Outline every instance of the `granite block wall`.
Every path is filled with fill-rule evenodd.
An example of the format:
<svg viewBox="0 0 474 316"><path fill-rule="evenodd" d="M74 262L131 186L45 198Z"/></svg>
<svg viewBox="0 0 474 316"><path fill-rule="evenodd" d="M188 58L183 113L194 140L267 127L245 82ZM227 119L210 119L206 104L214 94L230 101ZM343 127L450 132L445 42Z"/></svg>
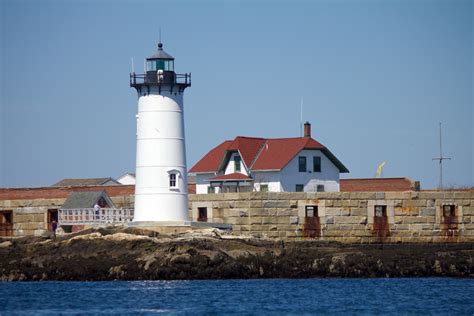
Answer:
<svg viewBox="0 0 474 316"><path fill-rule="evenodd" d="M314 238L347 242L474 242L474 192L428 192L408 191L406 192L342 192L320 193L266 193L262 192L190 195L190 217L194 220L198 220L199 210L207 212L207 222L233 224L233 230L237 233L286 239Z"/></svg>
<svg viewBox="0 0 474 316"><path fill-rule="evenodd" d="M5 212L12 212L12 235L16 237L27 236L42 236L50 230L49 223L48 212L53 212L58 210L63 205L67 198L48 198L44 199L40 198L26 199L16 199L13 197L8 199L0 199L0 213ZM117 208L133 208L134 196L126 194L121 196L113 196L111 198ZM3 234L0 230L0 236Z"/></svg>
<svg viewBox="0 0 474 316"><path fill-rule="evenodd" d="M40 199L14 200L16 199L8 200L0 200L0 212L12 212L12 219L13 236L40 236L48 231L48 210L55 211L64 203L65 199L61 198L62 199Z"/></svg>
<svg viewBox="0 0 474 316"><path fill-rule="evenodd" d="M285 239L313 238L348 242L474 242L474 192L470 191L453 192L449 191L408 191L406 192L357 192L287 193L261 192L189 195L189 218L195 221L199 219L200 211L205 213L207 222L232 224L234 233ZM5 197L0 198L0 211L12 211L13 236L42 235L48 231L48 211L59 209L66 199L66 195L59 197ZM129 191L111 197L117 208L133 208L134 196Z"/></svg>

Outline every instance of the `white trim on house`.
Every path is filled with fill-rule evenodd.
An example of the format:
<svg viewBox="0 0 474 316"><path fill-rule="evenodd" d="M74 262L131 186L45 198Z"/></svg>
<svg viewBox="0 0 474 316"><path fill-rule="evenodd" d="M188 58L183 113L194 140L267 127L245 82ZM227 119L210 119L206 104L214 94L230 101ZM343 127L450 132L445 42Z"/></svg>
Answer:
<svg viewBox="0 0 474 316"><path fill-rule="evenodd" d="M296 191L296 185L303 185L304 192L318 192L318 186L324 186L319 188L326 192L339 192L339 169L321 150L313 149L303 149L288 162L282 170L257 170L250 173L244 162L241 158L241 173L253 178L253 191L260 191L262 185L268 185L268 192L292 192ZM234 152L231 155L223 172L217 173L213 172L207 173L196 173L196 194L207 194L210 186L210 178L221 175L235 173L234 162L233 157L241 153ZM313 172L313 157L321 157L321 172ZM306 172L299 172L299 159L300 155L306 157ZM220 193L220 187L215 187L215 193ZM227 186L233 184L229 183Z"/></svg>
<svg viewBox="0 0 474 316"><path fill-rule="evenodd" d="M225 170L224 175L235 173L241 173L245 175L249 176L249 170L244 161L241 154L240 155L240 151L236 151L231 154L227 163L227 165L223 169ZM241 171L239 172L235 170L235 158L236 156L240 157Z"/></svg>

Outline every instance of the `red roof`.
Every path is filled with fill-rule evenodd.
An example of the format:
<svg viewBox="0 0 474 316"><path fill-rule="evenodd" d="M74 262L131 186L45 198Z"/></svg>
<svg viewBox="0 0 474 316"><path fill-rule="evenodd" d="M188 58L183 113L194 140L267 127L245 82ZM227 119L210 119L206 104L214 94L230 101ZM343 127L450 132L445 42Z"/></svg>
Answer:
<svg viewBox="0 0 474 316"><path fill-rule="evenodd" d="M293 158L303 149L321 149L326 148L312 138L282 138L280 139L268 139L259 156L252 167L252 170L282 170L289 162Z"/></svg>
<svg viewBox="0 0 474 316"><path fill-rule="evenodd" d="M237 136L228 148L229 151L234 150L239 152L242 159L247 167L251 166L258 153L263 145L265 144L266 140L262 138L254 138Z"/></svg>
<svg viewBox="0 0 474 316"><path fill-rule="evenodd" d="M223 175L214 177L209 179L211 181L229 181L236 180L240 181L245 180L254 180L244 174L240 173L230 173L232 174Z"/></svg>
<svg viewBox="0 0 474 316"><path fill-rule="evenodd" d="M225 141L216 147L212 149L199 161L188 171L191 172L214 172L218 170L221 162L225 154L227 149L232 143L232 141Z"/></svg>
<svg viewBox="0 0 474 316"><path fill-rule="evenodd" d="M362 179L340 179L340 192L377 192L400 191L406 191L419 190L419 182L412 180L408 178L366 178Z"/></svg>
<svg viewBox="0 0 474 316"><path fill-rule="evenodd" d="M226 141L214 148L208 153L191 168L188 172L195 173L202 173L219 172L221 168L225 167L223 163L225 159L229 158L231 152L238 151L246 165L251 171L272 170L282 170L302 149L317 149L322 151L338 168L342 172L348 172L347 168L323 145L310 137L285 138L271 139L244 137L239 136L232 141Z"/></svg>

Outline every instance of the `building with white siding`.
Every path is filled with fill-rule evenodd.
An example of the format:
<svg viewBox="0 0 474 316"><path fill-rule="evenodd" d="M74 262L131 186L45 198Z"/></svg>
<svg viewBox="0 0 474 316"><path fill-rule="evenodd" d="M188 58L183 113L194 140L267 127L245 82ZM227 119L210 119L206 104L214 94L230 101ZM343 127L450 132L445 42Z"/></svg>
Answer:
<svg viewBox="0 0 474 316"><path fill-rule="evenodd" d="M332 192L339 192L339 174L349 172L347 168L323 145L311 137L311 125L306 122L304 137L269 139L239 136L232 140L225 141L210 151L191 168L189 173L196 176L196 194L230 192L266 191L275 192L321 192L325 191Z"/></svg>

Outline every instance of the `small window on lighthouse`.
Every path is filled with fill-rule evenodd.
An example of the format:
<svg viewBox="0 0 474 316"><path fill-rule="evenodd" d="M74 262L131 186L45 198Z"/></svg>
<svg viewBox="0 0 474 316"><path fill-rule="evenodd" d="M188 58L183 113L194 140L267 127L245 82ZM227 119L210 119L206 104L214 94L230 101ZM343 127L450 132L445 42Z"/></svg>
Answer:
<svg viewBox="0 0 474 316"><path fill-rule="evenodd" d="M156 63L156 69L154 70L161 70L159 69L164 70L165 68L165 61L163 60L157 60Z"/></svg>
<svg viewBox="0 0 474 316"><path fill-rule="evenodd" d="M177 177L176 173L170 173L169 176L169 184L170 188L175 188L179 187L177 185Z"/></svg>
<svg viewBox="0 0 474 316"><path fill-rule="evenodd" d="M169 61L165 61L164 68L165 71L174 71L174 61L172 60L167 60Z"/></svg>
<svg viewBox="0 0 474 316"><path fill-rule="evenodd" d="M147 63L147 71L155 71L159 70L170 71L174 71L174 61L172 60L148 60Z"/></svg>

